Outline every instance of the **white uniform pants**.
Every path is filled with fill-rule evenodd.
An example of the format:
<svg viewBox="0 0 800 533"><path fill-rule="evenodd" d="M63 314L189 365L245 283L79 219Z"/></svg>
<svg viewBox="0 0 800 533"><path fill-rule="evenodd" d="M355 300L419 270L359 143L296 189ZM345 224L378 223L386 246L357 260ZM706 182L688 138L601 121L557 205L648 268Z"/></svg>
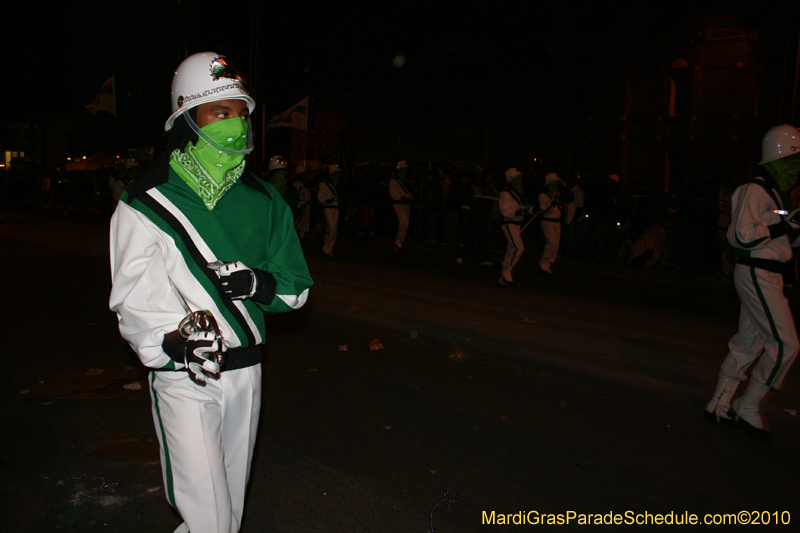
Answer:
<svg viewBox="0 0 800 533"><path fill-rule="evenodd" d="M546 242L545 243L541 259L541 263L547 267L556 261L558 252L561 232L561 220L556 221L542 220L541 223L541 228Z"/></svg>
<svg viewBox="0 0 800 533"><path fill-rule="evenodd" d="M503 224L501 227L504 235L507 240L507 247L505 256L503 261L502 276L508 281L513 281L512 272L513 268L520 260L524 251L524 244L521 235L521 226L518 224Z"/></svg>
<svg viewBox="0 0 800 533"><path fill-rule="evenodd" d="M295 222L296 231L298 232L298 236L302 239L309 230L310 226L311 205L305 205L303 209L303 213Z"/></svg>
<svg viewBox="0 0 800 533"><path fill-rule="evenodd" d="M337 233L339 214L339 208L325 208L323 209L326 222L326 235L323 247L323 252L327 254L332 255L334 245L335 245L337 237Z"/></svg>
<svg viewBox="0 0 800 533"><path fill-rule="evenodd" d="M410 217L410 204L394 204L394 209L398 219L398 228L395 240L395 246L401 249L409 227Z"/></svg>
<svg viewBox="0 0 800 533"><path fill-rule="evenodd" d="M788 301L783 292L783 280L781 274L738 264L734 270L734 283L741 302L739 325L738 332L729 340L729 352L721 367L721 372L728 377L742 381L747 379L746 370L758 359L751 373L751 377L762 384L779 389L788 371L800 350L800 343Z"/></svg>
<svg viewBox="0 0 800 533"><path fill-rule="evenodd" d="M197 385L185 371L157 371L150 374L152 409L161 452L162 470L167 499L180 514L184 521L174 533L235 533L239 531L244 504L245 491L249 476L261 405L261 364L221 373L219 379L208 378L205 385Z"/></svg>

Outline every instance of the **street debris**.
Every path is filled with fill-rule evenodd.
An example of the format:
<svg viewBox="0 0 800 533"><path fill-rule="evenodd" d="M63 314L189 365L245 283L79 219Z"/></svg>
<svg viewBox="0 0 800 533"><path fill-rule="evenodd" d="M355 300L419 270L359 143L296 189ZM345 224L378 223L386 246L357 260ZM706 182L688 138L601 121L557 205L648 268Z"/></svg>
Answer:
<svg viewBox="0 0 800 533"><path fill-rule="evenodd" d="M348 351L348 345L340 345L339 347L339 351Z"/></svg>
<svg viewBox="0 0 800 533"><path fill-rule="evenodd" d="M458 362L463 362L465 359L470 357L470 352L468 349L462 348L458 346L454 343L452 343L449 357L456 360Z"/></svg>
<svg viewBox="0 0 800 533"><path fill-rule="evenodd" d="M384 347L379 340L379 339L375 338L370 342L369 347L371 351L384 349Z"/></svg>
<svg viewBox="0 0 800 533"><path fill-rule="evenodd" d="M529 319L528 317L524 317L523 321L526 322L534 324L538 323L538 321L534 319Z"/></svg>
<svg viewBox="0 0 800 533"><path fill-rule="evenodd" d="M131 390L141 390L142 386L140 382L136 381L123 386L124 389Z"/></svg>
<svg viewBox="0 0 800 533"><path fill-rule="evenodd" d="M782 410L792 416L796 416L797 412L797 410L793 409L784 409Z"/></svg>

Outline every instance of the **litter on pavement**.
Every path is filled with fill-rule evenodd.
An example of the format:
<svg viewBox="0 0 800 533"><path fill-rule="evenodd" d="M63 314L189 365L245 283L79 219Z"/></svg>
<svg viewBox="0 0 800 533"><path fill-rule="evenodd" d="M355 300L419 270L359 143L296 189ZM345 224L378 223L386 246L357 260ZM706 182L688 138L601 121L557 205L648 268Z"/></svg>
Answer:
<svg viewBox="0 0 800 533"><path fill-rule="evenodd" d="M379 340L379 339L375 338L370 342L369 346L370 350L379 350L384 349L384 347Z"/></svg>

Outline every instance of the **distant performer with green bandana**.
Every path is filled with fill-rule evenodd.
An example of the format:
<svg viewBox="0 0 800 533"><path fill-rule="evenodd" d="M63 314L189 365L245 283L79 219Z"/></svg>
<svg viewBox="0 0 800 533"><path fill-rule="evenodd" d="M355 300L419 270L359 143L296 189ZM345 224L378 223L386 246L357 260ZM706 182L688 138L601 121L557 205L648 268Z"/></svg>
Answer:
<svg viewBox="0 0 800 533"><path fill-rule="evenodd" d="M726 235L738 260L734 270L734 283L741 302L738 331L728 342L729 351L721 366L715 393L705 409L706 420L740 427L758 439L767 440L771 437L769 428L761 414L769 392L780 388L800 349L800 343L788 300L784 294L782 272L785 263L794 257L792 247L800 244L798 225L790 191L796 187L800 164L800 130L790 125L780 125L769 130L762 140L762 158L757 176L735 190L732 199L731 221ZM731 404L732 398L739 384L748 379L748 369L750 374L748 385L742 395Z"/></svg>
<svg viewBox="0 0 800 533"><path fill-rule="evenodd" d="M268 166L267 181L274 186L292 210L295 221L302 215L302 208L299 195L297 188L289 185L289 166L285 159L279 155L274 155L270 160Z"/></svg>
<svg viewBox="0 0 800 533"><path fill-rule="evenodd" d="M304 306L312 283L293 224L292 211L274 187L245 169L245 155L252 150L253 138L249 117L255 106L240 74L220 55L209 52L189 56L176 69L172 84L172 114L167 121L168 149L159 161L135 180L121 199L111 221L110 241L112 281L110 309L117 313L120 332L151 372L149 382L167 499L184 521L175 531L183 533L239 532L259 418L261 397L261 348L266 336L264 315L285 312Z"/></svg>

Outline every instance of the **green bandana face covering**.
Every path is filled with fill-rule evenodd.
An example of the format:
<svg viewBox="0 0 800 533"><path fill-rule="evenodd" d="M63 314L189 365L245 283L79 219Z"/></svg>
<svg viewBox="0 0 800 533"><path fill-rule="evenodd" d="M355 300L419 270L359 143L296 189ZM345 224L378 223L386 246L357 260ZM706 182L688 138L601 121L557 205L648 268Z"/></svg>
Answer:
<svg viewBox="0 0 800 533"><path fill-rule="evenodd" d="M523 189L522 177L521 176L517 176L508 182L510 186L514 188L520 195L524 192Z"/></svg>
<svg viewBox="0 0 800 533"><path fill-rule="evenodd" d="M176 150L171 154L171 165L179 175L201 198L210 211L241 176L245 168L244 155L229 155L213 146L201 137L194 146L190 143L183 152ZM245 119L236 117L214 122L203 127L202 131L214 141L230 151L242 151L247 147L248 125Z"/></svg>
<svg viewBox="0 0 800 533"><path fill-rule="evenodd" d="M791 189L796 185L797 179L800 174L800 157L793 156L762 164L768 170L777 183L780 191L787 191Z"/></svg>
<svg viewBox="0 0 800 533"><path fill-rule="evenodd" d="M335 172L331 174L330 173L329 177L331 181L332 181L334 185L337 185L341 175L341 172Z"/></svg>
<svg viewBox="0 0 800 533"><path fill-rule="evenodd" d="M288 170L274 170L270 175L270 182L282 196L285 194L287 188L288 176Z"/></svg>
<svg viewBox="0 0 800 533"><path fill-rule="evenodd" d="M191 149L197 159L218 184L222 182L227 172L241 164L244 159L244 155L229 155L221 150L217 149L203 139L199 139L194 148L187 147L187 151ZM213 122L203 127L202 131L215 141L225 148L232 151L240 151L246 148L248 131L246 119L235 117L228 119Z"/></svg>

